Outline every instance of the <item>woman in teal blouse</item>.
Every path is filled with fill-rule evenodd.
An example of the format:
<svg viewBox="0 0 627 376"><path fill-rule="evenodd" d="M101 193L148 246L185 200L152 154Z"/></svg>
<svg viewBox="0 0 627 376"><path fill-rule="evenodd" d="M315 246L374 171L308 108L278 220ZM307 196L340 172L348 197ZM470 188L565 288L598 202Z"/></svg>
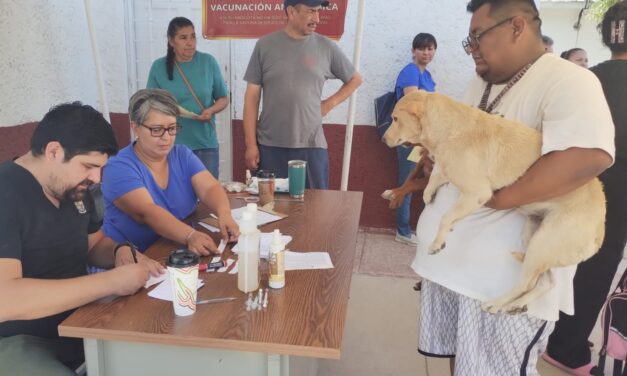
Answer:
<svg viewBox="0 0 627 376"><path fill-rule="evenodd" d="M219 152L215 121L215 114L223 110L229 104L228 91L216 59L211 55L196 50L196 35L193 23L189 19L182 17L176 17L170 21L167 32L168 38L167 55L154 61L148 77L147 88L160 88L168 91L175 96L180 106L184 109L197 115L179 116L177 121L182 127L181 131L177 134L176 143L188 146L199 158L215 178L219 178Z"/></svg>

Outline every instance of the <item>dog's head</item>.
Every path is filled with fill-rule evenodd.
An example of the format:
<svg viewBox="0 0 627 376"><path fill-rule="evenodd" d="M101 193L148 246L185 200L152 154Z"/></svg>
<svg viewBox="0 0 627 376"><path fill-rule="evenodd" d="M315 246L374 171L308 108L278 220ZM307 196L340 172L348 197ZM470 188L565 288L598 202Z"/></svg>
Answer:
<svg viewBox="0 0 627 376"><path fill-rule="evenodd" d="M428 93L423 90L403 96L397 103L392 114L392 123L382 138L389 147L395 147L401 145L411 146L420 145L422 140L422 123L425 113Z"/></svg>

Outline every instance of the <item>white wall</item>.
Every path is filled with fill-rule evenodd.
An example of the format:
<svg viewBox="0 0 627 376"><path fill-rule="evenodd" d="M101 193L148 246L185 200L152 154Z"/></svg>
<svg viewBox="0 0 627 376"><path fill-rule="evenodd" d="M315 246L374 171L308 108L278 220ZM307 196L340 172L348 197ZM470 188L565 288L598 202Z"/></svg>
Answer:
<svg viewBox="0 0 627 376"><path fill-rule="evenodd" d="M438 42L438 48L435 58L429 68L437 84L436 90L455 97L460 98L474 71L473 61L464 52L461 46L461 40L467 35L470 16L465 9L465 2L458 0L389 0L382 2L366 0L363 43L360 71L364 78L364 82L358 91L357 108L355 124L374 124L373 99L385 92L392 90L398 73L411 59L411 43L416 33L423 32L433 33ZM243 76L255 41L233 41L234 65L233 96L234 118L242 119L244 85ZM358 0L349 0L344 34L338 44L352 61L356 24ZM347 102L336 108L324 119L325 123L345 124L347 119L348 107ZM325 85L325 97L337 90L341 84L339 80L332 80Z"/></svg>
<svg viewBox="0 0 627 376"><path fill-rule="evenodd" d="M580 7L553 7L547 6L540 8L541 17L543 20L543 33L551 37L554 41L554 52L559 55L562 52L570 49L576 47L582 48L587 51L590 67L610 58L610 51L603 45L600 33L597 30L596 23L590 20L584 15L581 21L581 27L578 31L572 27L577 22Z"/></svg>
<svg viewBox="0 0 627 376"><path fill-rule="evenodd" d="M2 0L0 11L0 79L3 84L0 93L0 126L16 125L40 119L51 106L61 102L79 99L98 108L98 94L83 0L44 1L28 0ZM391 90L398 72L411 58L411 41L417 32L430 32L436 36L439 47L434 60L429 67L437 83L437 90L459 99L474 72L472 60L463 52L460 41L467 35L470 16L465 9L466 0L388 0L381 2L366 0L365 27L360 70L365 80L358 93L356 124L373 124L373 99L386 91ZM98 38L109 105L112 112L126 112L128 94L124 0L92 0L93 14ZM577 46L586 48L592 65L604 60L610 55L603 47L594 24L585 18L578 34L572 27L576 20L578 9L565 7L551 8L542 4L540 9L544 24L543 32L554 39L556 52ZM229 43L209 41L212 46L218 44L231 49L232 72L233 118L241 120L245 85L243 77L255 40L234 40ZM358 0L349 0L345 33L339 44L348 57L352 60ZM328 123L346 123L347 101L324 119ZM325 95L329 95L340 86L338 81L326 84ZM158 25L159 36L164 34L167 24Z"/></svg>
<svg viewBox="0 0 627 376"><path fill-rule="evenodd" d="M0 92L0 126L16 125L39 120L51 106L64 102L78 100L98 108L98 91L83 0L44 1L30 0L1 0L0 12L0 81L2 85ZM93 16L99 43L109 107L112 112L126 112L128 98L123 0L93 0Z"/></svg>

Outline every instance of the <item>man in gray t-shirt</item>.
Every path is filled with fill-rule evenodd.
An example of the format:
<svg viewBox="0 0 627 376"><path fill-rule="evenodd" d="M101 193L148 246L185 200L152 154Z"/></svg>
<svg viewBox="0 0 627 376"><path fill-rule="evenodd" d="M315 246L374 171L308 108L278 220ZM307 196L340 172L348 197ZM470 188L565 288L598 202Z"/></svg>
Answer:
<svg viewBox="0 0 627 376"><path fill-rule="evenodd" d="M328 158L327 145L322 126L322 117L347 98L362 82L361 76L333 41L314 32L319 20L319 13L322 7L328 5L328 1L312 0L285 0L284 5L288 20L285 28L261 38L256 44L244 77L247 82L244 104L244 129L246 148L246 167L253 170L258 168L274 170L277 177L287 177L287 160L298 159L307 160L307 188L328 189ZM333 95L321 101L323 82L336 77L345 84ZM257 123L260 100L263 92L263 109Z"/></svg>

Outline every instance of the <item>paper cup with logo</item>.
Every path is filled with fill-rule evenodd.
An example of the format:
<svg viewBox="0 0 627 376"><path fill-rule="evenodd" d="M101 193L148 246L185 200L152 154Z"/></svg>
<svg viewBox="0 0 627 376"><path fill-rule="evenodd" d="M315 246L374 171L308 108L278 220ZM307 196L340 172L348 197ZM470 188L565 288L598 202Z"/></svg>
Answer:
<svg viewBox="0 0 627 376"><path fill-rule="evenodd" d="M199 256L187 249L179 249L172 252L166 261L166 265L169 273L170 281L174 297L173 302L174 311L177 316L188 316L193 314L196 310L198 282Z"/></svg>

